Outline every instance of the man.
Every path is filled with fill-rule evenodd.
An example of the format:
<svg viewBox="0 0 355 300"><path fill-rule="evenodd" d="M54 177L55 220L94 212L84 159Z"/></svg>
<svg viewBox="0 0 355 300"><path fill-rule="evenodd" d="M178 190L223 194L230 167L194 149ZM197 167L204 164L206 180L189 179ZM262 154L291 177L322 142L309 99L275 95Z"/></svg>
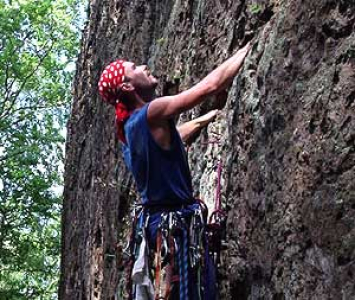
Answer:
<svg viewBox="0 0 355 300"><path fill-rule="evenodd" d="M245 57L251 47L249 43L193 87L176 95L155 98L155 91L158 81L150 72L146 65L137 66L132 62L118 60L106 67L99 81L99 91L104 100L115 106L118 135L123 144L123 151L126 164L133 174L142 199L143 211L138 217L139 221L135 225L135 236L142 236L139 242L133 241L133 250L134 264L132 277L135 283L134 290L128 292L131 298L140 299L215 299L214 281L214 274L208 254L207 240L198 232L204 232L204 219L200 205L193 197L191 178L184 147L182 142L213 120L217 113L216 109L201 117L176 127L172 118L200 104L209 96L217 94L228 86L241 67ZM150 270L154 266L154 277L150 276ZM201 264L204 268L204 274L201 274ZM149 256L155 256L154 260Z"/></svg>

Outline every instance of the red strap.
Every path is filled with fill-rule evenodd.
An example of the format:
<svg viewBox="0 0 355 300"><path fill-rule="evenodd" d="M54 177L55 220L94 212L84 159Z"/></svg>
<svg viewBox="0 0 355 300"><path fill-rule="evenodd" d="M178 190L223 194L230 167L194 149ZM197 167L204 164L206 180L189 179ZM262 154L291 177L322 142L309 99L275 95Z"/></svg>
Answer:
<svg viewBox="0 0 355 300"><path fill-rule="evenodd" d="M160 300L160 281L161 263L161 253L162 239L162 235L160 229L158 229L157 236L157 242L156 259L156 263L155 282L155 300Z"/></svg>
<svg viewBox="0 0 355 300"><path fill-rule="evenodd" d="M173 279L174 263L175 248L174 243L174 239L172 235L170 233L169 238L170 265L167 266L168 270L167 271L167 275L168 275L166 279L167 283L165 296L164 299L167 300L168 300L171 293L172 287L171 282L172 284Z"/></svg>

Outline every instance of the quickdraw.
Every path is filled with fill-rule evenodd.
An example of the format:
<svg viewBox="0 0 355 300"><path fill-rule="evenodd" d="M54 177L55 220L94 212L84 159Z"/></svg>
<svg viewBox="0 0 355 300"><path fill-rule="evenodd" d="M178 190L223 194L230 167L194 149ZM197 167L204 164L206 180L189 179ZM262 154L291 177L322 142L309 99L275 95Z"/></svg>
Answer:
<svg viewBox="0 0 355 300"><path fill-rule="evenodd" d="M137 245L139 242L137 238L139 235L138 230L139 232L138 220L140 216L141 218L141 212L137 211L135 205L133 212L133 220L129 237L129 240L127 246L123 251L123 255L127 258L125 264L124 262L124 266L126 271L125 285L128 296L128 300L132 300L133 299L132 294L133 296L132 274L133 268L134 263L137 249Z"/></svg>
<svg viewBox="0 0 355 300"><path fill-rule="evenodd" d="M179 288L173 293L177 292L179 300L187 300L190 298L191 278L195 278L193 288L197 290L193 293L198 296L192 299L200 300L205 299L204 293L206 284L211 284L204 277L206 237L206 209L202 203L195 206L199 209L188 211L189 215L187 217L178 210L166 212L162 213L161 221L158 227L156 238L156 248L154 252L154 260L148 264L151 271L151 279L154 284L154 298L150 300L170 300L175 286ZM149 215L144 209L137 212L134 219L129 242L125 251L129 258L126 267L126 288L128 295L128 299L135 299L135 291L132 287L132 280L131 280L133 265L138 255L139 248L142 238L142 230L147 226Z"/></svg>
<svg viewBox="0 0 355 300"><path fill-rule="evenodd" d="M167 224L168 214L163 213L162 217L162 221L158 226L156 246L155 275L155 300L161 300L168 299L169 293L168 281L169 273L171 273L170 267L167 263L168 253L169 255L168 242L168 229ZM165 286L163 288L163 282Z"/></svg>

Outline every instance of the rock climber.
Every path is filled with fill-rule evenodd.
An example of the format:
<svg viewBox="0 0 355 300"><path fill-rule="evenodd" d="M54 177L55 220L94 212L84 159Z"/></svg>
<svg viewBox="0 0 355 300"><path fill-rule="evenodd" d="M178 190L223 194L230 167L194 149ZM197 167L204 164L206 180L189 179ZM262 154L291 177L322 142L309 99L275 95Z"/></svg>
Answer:
<svg viewBox="0 0 355 300"><path fill-rule="evenodd" d="M134 288L129 294L130 299L215 299L215 284L207 281L214 280L214 273L209 267L208 253L200 253L208 248L205 239L195 230L203 228L203 216L198 220L196 211L204 205L194 199L190 172L183 142L214 119L219 112L215 109L205 115L176 127L174 117L195 107L213 95L216 95L228 86L240 69L247 54L251 47L248 43L194 86L176 95L157 97L155 93L158 81L151 73L147 66L124 60L117 60L106 67L101 75L98 85L99 92L104 101L115 106L118 137L122 143L122 149L125 162L133 175L141 197L142 211L135 226L142 238L133 250L134 264L131 276L134 280ZM200 272L205 267L205 276ZM190 223L193 218L195 224Z"/></svg>

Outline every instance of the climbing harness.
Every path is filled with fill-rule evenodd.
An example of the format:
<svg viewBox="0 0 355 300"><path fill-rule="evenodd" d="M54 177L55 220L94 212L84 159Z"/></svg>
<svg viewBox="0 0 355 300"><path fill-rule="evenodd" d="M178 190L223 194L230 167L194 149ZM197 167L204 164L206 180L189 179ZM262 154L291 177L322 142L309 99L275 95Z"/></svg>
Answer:
<svg viewBox="0 0 355 300"><path fill-rule="evenodd" d="M152 241L144 244L147 249L148 276L155 288L151 298L147 295L146 300L168 300L172 299L185 300L204 300L215 299L216 289L216 268L220 262L221 242L225 237L226 227L226 213L222 210L221 199L221 180L223 169L222 159L219 157L217 165L216 189L214 200L214 209L208 219L207 205L203 201L196 199L192 205L183 205L178 208L162 207L152 209L141 205L135 206L133 221L128 245L125 250L126 258L126 290L128 295L127 300L141 299L136 297L138 289L137 283L132 282L132 272L137 261L143 241L147 237L144 233L149 231L150 222L157 214L161 217L155 232L154 244L151 248ZM219 144L218 139L207 143Z"/></svg>
<svg viewBox="0 0 355 300"><path fill-rule="evenodd" d="M154 298L145 298L151 300L167 300L178 293L178 298L173 299L186 300L200 300L209 299L205 292L210 288L206 286L212 284L207 276L208 272L206 269L208 256L206 252L207 247L206 224L207 219L204 205L198 201L196 203L181 207L181 209L171 210L162 210L159 224L157 228L154 249L149 249L148 261L149 277L154 286ZM128 294L128 299L136 299L136 286L132 281L132 271L137 260L140 247L144 238L143 231L148 232L149 228L149 219L151 215L150 210L142 207L134 213L136 213L132 226L129 242L125 250L126 258L126 290ZM154 259L151 259L153 253Z"/></svg>

